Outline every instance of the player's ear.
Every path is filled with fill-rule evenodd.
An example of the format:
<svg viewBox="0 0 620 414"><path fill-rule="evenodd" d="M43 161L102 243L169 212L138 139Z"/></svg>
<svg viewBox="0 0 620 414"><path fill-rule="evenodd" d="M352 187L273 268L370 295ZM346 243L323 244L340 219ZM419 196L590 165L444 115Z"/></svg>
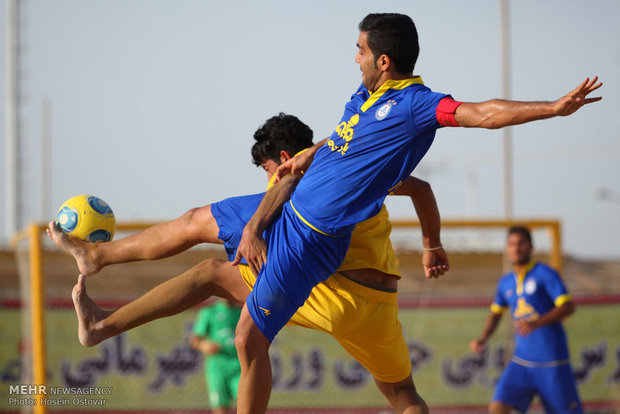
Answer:
<svg viewBox="0 0 620 414"><path fill-rule="evenodd" d="M379 56L376 61L377 69L378 67L380 71L386 72L390 69L391 65L391 60L389 56L385 54L384 54L380 56Z"/></svg>
<svg viewBox="0 0 620 414"><path fill-rule="evenodd" d="M280 159L281 163L283 163L293 157L285 150L281 150L283 151L280 151Z"/></svg>

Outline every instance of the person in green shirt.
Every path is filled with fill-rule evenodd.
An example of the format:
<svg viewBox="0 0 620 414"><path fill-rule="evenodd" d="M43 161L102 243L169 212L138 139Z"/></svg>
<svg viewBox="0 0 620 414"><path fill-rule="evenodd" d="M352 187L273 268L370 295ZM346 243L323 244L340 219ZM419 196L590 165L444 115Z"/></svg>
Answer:
<svg viewBox="0 0 620 414"><path fill-rule="evenodd" d="M208 395L209 406L215 414L226 414L231 406L236 402L239 379L241 370L235 346L235 330L242 309L232 301L226 300L220 300L209 306L202 307L199 312L193 327L193 333L190 339L190 345L205 355L205 373Z"/></svg>

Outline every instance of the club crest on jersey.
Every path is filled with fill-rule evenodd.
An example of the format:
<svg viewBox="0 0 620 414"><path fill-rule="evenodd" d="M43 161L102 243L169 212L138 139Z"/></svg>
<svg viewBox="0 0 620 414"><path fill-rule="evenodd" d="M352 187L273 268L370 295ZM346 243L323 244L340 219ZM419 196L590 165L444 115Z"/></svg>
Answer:
<svg viewBox="0 0 620 414"><path fill-rule="evenodd" d="M524 289L526 293L531 295L532 294L536 291L537 286L536 281L535 279L529 279L525 284Z"/></svg>
<svg viewBox="0 0 620 414"><path fill-rule="evenodd" d="M382 120L388 115L391 110L392 106L392 102L387 102L389 103L386 103L380 107L379 107L375 113L375 118L378 120Z"/></svg>

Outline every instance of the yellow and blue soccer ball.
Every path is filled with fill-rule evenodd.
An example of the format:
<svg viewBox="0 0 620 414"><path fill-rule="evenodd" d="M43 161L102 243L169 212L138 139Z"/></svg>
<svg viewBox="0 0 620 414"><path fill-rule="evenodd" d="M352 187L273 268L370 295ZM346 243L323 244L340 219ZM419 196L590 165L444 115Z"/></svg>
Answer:
<svg viewBox="0 0 620 414"><path fill-rule="evenodd" d="M110 241L114 235L116 223L114 213L108 204L99 198L91 195L78 195L67 200L60 208L57 214L55 222L62 231L70 235L83 240L91 242Z"/></svg>

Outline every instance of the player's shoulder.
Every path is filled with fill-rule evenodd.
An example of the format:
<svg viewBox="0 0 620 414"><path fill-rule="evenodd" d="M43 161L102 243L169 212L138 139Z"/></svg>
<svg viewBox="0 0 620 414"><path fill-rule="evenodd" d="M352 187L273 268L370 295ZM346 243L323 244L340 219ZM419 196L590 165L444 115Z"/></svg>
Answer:
<svg viewBox="0 0 620 414"><path fill-rule="evenodd" d="M441 100L446 97L451 96L444 93L434 91L426 85L421 83L413 83L401 91L403 99L408 100L410 105L416 110L425 109L434 110Z"/></svg>
<svg viewBox="0 0 620 414"><path fill-rule="evenodd" d="M499 280L499 283L505 283L508 281L514 280L514 274L513 272L509 272L502 275Z"/></svg>
<svg viewBox="0 0 620 414"><path fill-rule="evenodd" d="M536 263L532 269L532 272L536 274L538 278L539 277L559 277L559 273L554 269L552 267L545 263L538 261Z"/></svg>
<svg viewBox="0 0 620 414"><path fill-rule="evenodd" d="M353 101L360 100L364 101L368 99L370 95L370 94L366 87L365 87L362 82L360 85L351 97L352 102Z"/></svg>
<svg viewBox="0 0 620 414"><path fill-rule="evenodd" d="M514 277L513 273L509 273L502 275L499 279L497 283L498 290L505 291L503 290L511 289L514 284L515 284Z"/></svg>

